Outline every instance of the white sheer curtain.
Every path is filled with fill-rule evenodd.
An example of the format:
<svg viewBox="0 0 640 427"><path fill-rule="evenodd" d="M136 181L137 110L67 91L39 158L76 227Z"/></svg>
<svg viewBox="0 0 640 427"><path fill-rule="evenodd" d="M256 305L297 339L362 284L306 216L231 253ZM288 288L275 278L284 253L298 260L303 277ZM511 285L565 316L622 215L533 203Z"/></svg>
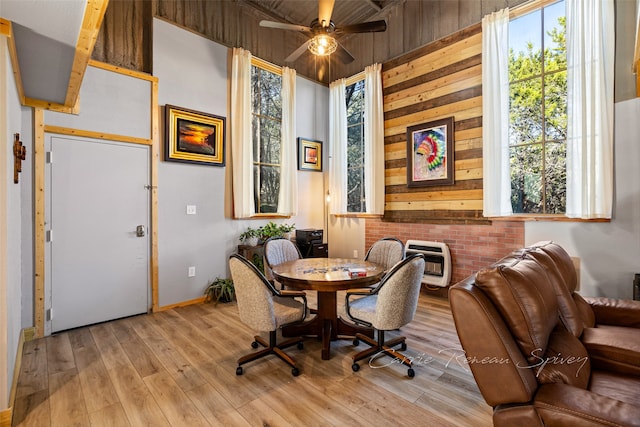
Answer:
<svg viewBox="0 0 640 427"><path fill-rule="evenodd" d="M610 218L612 213L613 191L613 118L615 30L614 0L566 0L567 22L567 59L568 107L567 148L567 216L578 218Z"/></svg>
<svg viewBox="0 0 640 427"><path fill-rule="evenodd" d="M282 72L282 88L281 99L282 103L281 150L281 166L280 185L278 205L278 214L288 216L292 216L296 215L298 202L297 195L297 159L296 136L296 111L295 107L296 89L296 71L287 67L283 67Z"/></svg>
<svg viewBox="0 0 640 427"><path fill-rule="evenodd" d="M254 200L252 131L251 120L251 53L241 48L233 48L231 82L231 135L233 195L234 214L235 218L245 218L250 217L255 213Z"/></svg>
<svg viewBox="0 0 640 427"><path fill-rule="evenodd" d="M509 17L509 8L485 16L482 21L482 76L483 98L483 213L485 217L507 216L513 214L510 199L511 189L509 167L509 92L508 59L509 43L508 39Z"/></svg>
<svg viewBox="0 0 640 427"><path fill-rule="evenodd" d="M385 174L380 172L385 170L384 157L384 126L381 64L373 64L365 68L364 130L364 156L365 162L364 169L366 213L384 215L385 193Z"/></svg>
<svg viewBox="0 0 640 427"><path fill-rule="evenodd" d="M334 215L347 213L347 196L346 192L347 174L347 130L346 107L346 97L345 93L346 85L345 79L340 79L330 84L329 107L329 142L330 150L329 173L329 188L330 194L329 213Z"/></svg>

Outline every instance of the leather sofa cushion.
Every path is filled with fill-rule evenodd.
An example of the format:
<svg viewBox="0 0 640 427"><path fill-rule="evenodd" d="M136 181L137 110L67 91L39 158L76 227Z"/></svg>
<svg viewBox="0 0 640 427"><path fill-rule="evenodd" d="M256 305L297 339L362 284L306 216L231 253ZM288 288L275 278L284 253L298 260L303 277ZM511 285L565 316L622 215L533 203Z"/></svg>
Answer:
<svg viewBox="0 0 640 427"><path fill-rule="evenodd" d="M480 270L476 275L476 285L486 293L496 307L514 336L519 347L529 362L537 361L536 355L546 351L549 336L558 321L558 308L556 295L547 273L543 267L534 260L529 258L507 257L491 267Z"/></svg>
<svg viewBox="0 0 640 427"><path fill-rule="evenodd" d="M577 308L580 312L583 323L583 328L590 328L595 327L596 321L595 314L589 303L580 295L576 293L573 293L572 296Z"/></svg>
<svg viewBox="0 0 640 427"><path fill-rule="evenodd" d="M585 328L582 338L582 342L591 356L593 366L602 369L614 370L622 373L626 373L640 376L640 329L617 326L600 325L594 328Z"/></svg>
<svg viewBox="0 0 640 427"><path fill-rule="evenodd" d="M634 328L640 328L640 301L632 300L615 299L600 297L586 297L585 301L593 311L595 318L595 323L599 325L603 324L607 325L624 326Z"/></svg>
<svg viewBox="0 0 640 427"><path fill-rule="evenodd" d="M560 319L567 329L576 337L580 337L583 330L583 322L581 314L576 305L569 289L571 287L575 288L574 282L576 278L575 268L571 259L567 253L559 246L551 243L541 246L533 246L524 250L524 254L534 259L543 266L552 282L557 297Z"/></svg>
<svg viewBox="0 0 640 427"><path fill-rule="evenodd" d="M604 371L593 371L591 377L589 387L589 391L617 400L631 404L640 408L640 395L639 391L640 379L636 377L625 375L619 373Z"/></svg>
<svg viewBox="0 0 640 427"><path fill-rule="evenodd" d="M540 358L535 365L539 366L532 366L538 378L539 383L562 383L585 389L588 387L591 370L591 366L589 356L586 349L578 339L573 334L566 330L563 326L559 325L550 335L548 346L544 355L540 354Z"/></svg>

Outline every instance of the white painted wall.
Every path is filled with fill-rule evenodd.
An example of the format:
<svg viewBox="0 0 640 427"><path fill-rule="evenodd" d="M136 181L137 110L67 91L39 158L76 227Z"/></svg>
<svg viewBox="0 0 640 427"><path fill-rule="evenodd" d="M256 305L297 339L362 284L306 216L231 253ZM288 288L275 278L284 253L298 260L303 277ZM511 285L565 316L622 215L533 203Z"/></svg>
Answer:
<svg viewBox="0 0 640 427"><path fill-rule="evenodd" d="M581 280L580 294L587 296L603 296L613 298L632 298L632 283L635 273L640 273L640 143L640 120L640 97L615 104L615 190L613 219L608 223L558 222L531 222L525 224L525 244L529 245L541 240L552 240L563 246L570 255L581 258L580 276Z"/></svg>
<svg viewBox="0 0 640 427"><path fill-rule="evenodd" d="M7 255L0 265L0 335L0 410L7 408L21 327L21 268L22 250L21 229L22 225L20 184L15 184L13 176L14 167L13 144L15 133L21 133L21 109L10 63L5 36L0 38L0 82L3 86L0 90L0 132L4 132L0 140L2 165L0 169L0 207L3 211L0 215L0 252Z"/></svg>
<svg viewBox="0 0 640 427"><path fill-rule="evenodd" d="M154 19L154 74L159 80L158 102L162 108L167 104L226 117L226 160L227 166L221 167L176 163L161 161L158 168L159 230L159 305L164 306L201 297L209 281L217 277L229 277L227 259L230 254L237 251L238 237L248 226L259 227L270 220L235 220L225 216L225 180L230 176L225 170L230 163L229 159L228 66L228 51L226 47L158 19ZM328 88L298 77L296 98L297 106L297 132L299 136L324 141L327 133ZM323 228L324 222L323 173L302 171L299 174L299 215L285 220L272 220L277 223L294 223L297 228ZM186 215L186 205L196 205L197 215ZM189 265L196 267L196 277L187 277Z"/></svg>

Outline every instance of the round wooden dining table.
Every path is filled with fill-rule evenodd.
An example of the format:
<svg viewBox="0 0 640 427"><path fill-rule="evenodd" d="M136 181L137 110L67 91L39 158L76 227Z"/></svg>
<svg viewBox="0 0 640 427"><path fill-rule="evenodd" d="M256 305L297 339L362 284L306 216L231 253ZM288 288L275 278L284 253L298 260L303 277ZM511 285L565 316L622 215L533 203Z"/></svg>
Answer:
<svg viewBox="0 0 640 427"><path fill-rule="evenodd" d="M354 259L332 258L304 258L272 266L274 278L286 287L301 290L317 290L317 315L304 323L284 327L282 331L284 337L307 335L322 337L322 359L327 361L330 357L330 342L342 336L354 337L357 332L373 337L373 329L360 326L346 322L337 316L337 291L369 286L379 282L385 272L383 266L373 263Z"/></svg>

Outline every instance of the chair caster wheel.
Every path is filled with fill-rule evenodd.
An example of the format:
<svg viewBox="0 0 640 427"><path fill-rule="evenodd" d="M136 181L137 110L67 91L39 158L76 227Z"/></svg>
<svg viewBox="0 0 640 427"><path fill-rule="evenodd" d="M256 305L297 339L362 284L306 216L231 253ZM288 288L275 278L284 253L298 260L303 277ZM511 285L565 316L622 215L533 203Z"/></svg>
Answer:
<svg viewBox="0 0 640 427"><path fill-rule="evenodd" d="M358 346L360 342L361 341L357 338L356 337L353 341L353 345L356 346Z"/></svg>
<svg viewBox="0 0 640 427"><path fill-rule="evenodd" d="M303 342L299 342L298 344L297 342L297 349L301 350L302 349L304 348Z"/></svg>
<svg viewBox="0 0 640 427"><path fill-rule="evenodd" d="M411 368L409 368L407 372L408 376L408 377L413 378L415 375L415 371Z"/></svg>
<svg viewBox="0 0 640 427"><path fill-rule="evenodd" d="M257 341L253 341L251 344L251 346L253 349L257 349L259 347L259 343Z"/></svg>
<svg viewBox="0 0 640 427"><path fill-rule="evenodd" d="M236 375L238 376L243 374L243 368L241 367L237 367L236 371Z"/></svg>
<svg viewBox="0 0 640 427"><path fill-rule="evenodd" d="M353 372L355 372L359 371L360 367L358 363L354 363L353 362L352 367Z"/></svg>
<svg viewBox="0 0 640 427"><path fill-rule="evenodd" d="M291 372L294 377L297 377L298 376L300 372L299 372L298 368L294 367Z"/></svg>
<svg viewBox="0 0 640 427"><path fill-rule="evenodd" d="M403 342L401 345L401 351L403 351L407 350L407 346L406 343Z"/></svg>

